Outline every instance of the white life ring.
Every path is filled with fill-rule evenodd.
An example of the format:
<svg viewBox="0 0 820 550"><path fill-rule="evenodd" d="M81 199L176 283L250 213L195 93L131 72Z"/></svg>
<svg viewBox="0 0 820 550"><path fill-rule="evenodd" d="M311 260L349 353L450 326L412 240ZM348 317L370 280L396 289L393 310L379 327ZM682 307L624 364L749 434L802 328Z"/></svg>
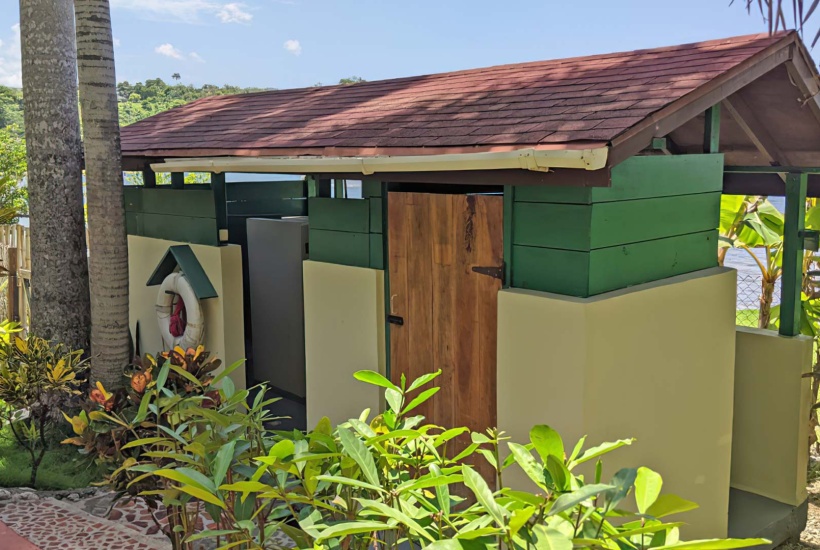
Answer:
<svg viewBox="0 0 820 550"><path fill-rule="evenodd" d="M175 272L168 275L163 281L160 287L157 299L156 308L159 327L165 348L169 350L177 346L185 350L189 348L196 348L202 341L204 334L204 319L200 304L187 278L181 272ZM185 306L187 323L182 336L174 337L170 331L170 323L174 297L176 293L183 301Z"/></svg>

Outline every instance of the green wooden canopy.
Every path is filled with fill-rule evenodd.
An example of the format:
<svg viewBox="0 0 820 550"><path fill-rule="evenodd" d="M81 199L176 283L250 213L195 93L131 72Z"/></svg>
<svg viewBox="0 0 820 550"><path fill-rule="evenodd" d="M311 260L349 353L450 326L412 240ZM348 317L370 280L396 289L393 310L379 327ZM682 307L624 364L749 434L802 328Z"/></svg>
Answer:
<svg viewBox="0 0 820 550"><path fill-rule="evenodd" d="M160 285L166 277L178 267L188 280L198 300L218 297L215 289L193 251L189 245L176 245L170 247L157 266L147 282L146 286Z"/></svg>

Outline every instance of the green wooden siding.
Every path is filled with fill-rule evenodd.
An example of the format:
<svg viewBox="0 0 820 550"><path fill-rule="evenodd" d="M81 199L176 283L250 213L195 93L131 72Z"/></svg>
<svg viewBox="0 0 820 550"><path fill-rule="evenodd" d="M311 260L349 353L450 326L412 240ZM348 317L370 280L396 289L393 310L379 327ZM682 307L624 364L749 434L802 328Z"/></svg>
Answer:
<svg viewBox="0 0 820 550"><path fill-rule="evenodd" d="M721 192L722 185L723 156L718 154L702 155L691 155L669 156L664 155L633 157L614 167L611 174L611 186L591 188L575 187L523 186L515 187L515 201L520 202L541 202L587 204L605 202L713 192ZM721 173L720 179L715 177L715 173Z"/></svg>
<svg viewBox="0 0 820 550"><path fill-rule="evenodd" d="M126 212L126 228L128 234L195 244L218 245L218 230L216 218L206 218L133 212Z"/></svg>
<svg viewBox="0 0 820 550"><path fill-rule="evenodd" d="M126 217L127 234L197 244L218 245L218 230L216 206L212 190L208 188L186 189L175 189L168 187L147 188L143 187L124 187L124 194Z"/></svg>
<svg viewBox="0 0 820 550"><path fill-rule="evenodd" d="M363 194L368 198L355 199L312 197L308 200L310 227L309 257L313 260L362 267L384 269L383 210L384 204L381 196L381 185L365 182Z"/></svg>
<svg viewBox="0 0 820 550"><path fill-rule="evenodd" d="M515 244L583 251L714 229L719 214L721 192L637 200L587 204L515 203L513 213Z"/></svg>
<svg viewBox="0 0 820 550"><path fill-rule="evenodd" d="M536 187L532 186L513 187L505 193L505 217L511 215L504 246L512 245L508 257L509 280L514 287L585 297L716 266L717 232L723 169L723 155L699 155L633 157L613 169L611 188Z"/></svg>
<svg viewBox="0 0 820 550"><path fill-rule="evenodd" d="M513 250L514 263L512 287L544 291L573 296L586 297L712 267L717 266L717 230L703 232L599 249L586 252L514 245Z"/></svg>

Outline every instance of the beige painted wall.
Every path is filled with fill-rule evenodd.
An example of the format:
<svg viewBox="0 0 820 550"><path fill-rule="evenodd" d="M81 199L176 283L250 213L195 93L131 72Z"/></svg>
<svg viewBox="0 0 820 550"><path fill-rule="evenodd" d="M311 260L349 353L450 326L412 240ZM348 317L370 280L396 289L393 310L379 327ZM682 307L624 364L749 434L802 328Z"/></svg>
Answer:
<svg viewBox="0 0 820 550"><path fill-rule="evenodd" d="M806 483L809 429L808 425L811 396L809 379L802 378L802 374L810 371L812 358L812 340L806 336L783 337L772 331L738 327L737 332L733 450L731 483L733 487L764 496L791 505L799 505L807 498Z"/></svg>
<svg viewBox="0 0 820 550"><path fill-rule="evenodd" d="M382 409L379 389L354 380L353 375L356 371L368 369L385 374L385 362L384 271L312 261L304 261L303 266L305 316L307 425L310 429L325 415L335 424L359 417L362 410L369 407L375 415Z"/></svg>
<svg viewBox="0 0 820 550"><path fill-rule="evenodd" d="M140 348L142 352L154 354L163 350L163 343L158 328L155 308L159 286L146 286L147 281L170 246L182 244L189 244L217 292L218 297L201 301L206 326L203 345L213 354L223 360L225 366L244 358L244 334L241 248L236 245L214 247L128 235L130 288L129 293L130 319L132 334L136 334L136 322L140 324ZM238 368L230 376L238 388L244 388L246 384L244 368Z"/></svg>
<svg viewBox="0 0 820 550"><path fill-rule="evenodd" d="M687 538L726 536L732 437L736 273L731 269L715 268L585 299L514 289L499 292L498 383L498 423L515 441L526 442L531 425L545 422L560 431L570 450L579 437L588 434L587 445L634 436L637 440L632 446L614 452L604 460L604 476L609 479L619 468L646 465L660 472L665 480L664 489L701 504L699 509L676 518L691 524L682 530ZM510 486L527 487L530 483L516 467L504 475Z"/></svg>

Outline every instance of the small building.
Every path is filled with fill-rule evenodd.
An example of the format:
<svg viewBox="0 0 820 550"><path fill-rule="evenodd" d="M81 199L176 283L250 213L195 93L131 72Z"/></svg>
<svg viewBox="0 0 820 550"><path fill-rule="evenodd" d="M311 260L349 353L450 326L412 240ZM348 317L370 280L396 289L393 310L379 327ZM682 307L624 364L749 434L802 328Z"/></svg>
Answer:
<svg viewBox="0 0 820 550"><path fill-rule="evenodd" d="M251 381L265 380L303 412L308 427L325 414L336 422L382 406L378 393L352 380L352 372L368 367L396 379L442 369L441 390L424 411L433 422L482 430L495 425L524 441L532 424L549 423L570 440L588 434L590 442L635 436L637 442L605 465L610 475L623 465L645 464L663 473L667 489L701 505L685 518L687 538L764 535L780 542L805 525L810 390L802 374L811 369L812 341L799 335L801 258L808 235L803 226L805 197L820 195L820 100L817 71L795 32L733 38L647 50L527 63L348 85L205 98L123 128L124 169L144 173L144 186L126 189L133 323L140 323L143 350L158 345L153 308L155 291L145 283L172 245L190 244L218 296L206 300L206 344L229 361L249 356ZM717 266L720 193L786 195L786 223L780 334L735 327L736 272ZM301 233L252 244L248 219L287 220L296 215ZM184 173L210 172L210 184L184 184ZM283 356L253 353L262 341L275 341ZM279 360L279 374L266 378L256 366ZM286 241L280 250L254 268L255 257ZM159 174L171 173L169 185L156 185Z"/></svg>

